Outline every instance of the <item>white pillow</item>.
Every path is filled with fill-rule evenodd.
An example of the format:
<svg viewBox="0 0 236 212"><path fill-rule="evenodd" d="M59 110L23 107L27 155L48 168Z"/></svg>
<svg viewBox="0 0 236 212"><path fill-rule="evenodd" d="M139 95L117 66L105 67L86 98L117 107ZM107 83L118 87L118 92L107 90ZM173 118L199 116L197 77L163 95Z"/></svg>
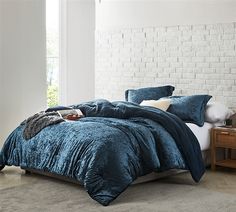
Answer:
<svg viewBox="0 0 236 212"><path fill-rule="evenodd" d="M145 100L140 103L140 105L145 106L151 106L162 110L165 111L168 109L171 103L171 99L161 99L159 100Z"/></svg>
<svg viewBox="0 0 236 212"><path fill-rule="evenodd" d="M205 112L205 121L208 122L213 123L225 121L227 119L233 114L235 113L230 109L224 105L218 102L211 102L207 104Z"/></svg>

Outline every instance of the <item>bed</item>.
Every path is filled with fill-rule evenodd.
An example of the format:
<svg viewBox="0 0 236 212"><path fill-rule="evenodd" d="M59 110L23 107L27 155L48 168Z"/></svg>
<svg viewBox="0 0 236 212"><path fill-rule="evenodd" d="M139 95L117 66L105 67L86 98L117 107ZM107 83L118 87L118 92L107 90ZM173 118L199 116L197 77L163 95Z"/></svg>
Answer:
<svg viewBox="0 0 236 212"><path fill-rule="evenodd" d="M106 206L120 195L128 186L138 180L142 182L147 180L142 177L147 175L152 178L157 175L152 173L159 173L167 171L171 174L173 170L188 170L195 182L199 182L205 171L205 166L202 156L201 145L198 141L192 130L186 125L184 121L173 113L164 111L154 107L146 106L141 106L134 102L122 101L110 102L106 100L98 100L72 106L75 108L81 110L85 117L75 121L68 121L49 126L40 131L37 135L26 141L22 135L25 127L24 123L18 126L9 136L5 142L0 154L0 169L7 165L19 166L29 172L39 173L60 178L79 183L84 186L91 198L103 205Z"/></svg>

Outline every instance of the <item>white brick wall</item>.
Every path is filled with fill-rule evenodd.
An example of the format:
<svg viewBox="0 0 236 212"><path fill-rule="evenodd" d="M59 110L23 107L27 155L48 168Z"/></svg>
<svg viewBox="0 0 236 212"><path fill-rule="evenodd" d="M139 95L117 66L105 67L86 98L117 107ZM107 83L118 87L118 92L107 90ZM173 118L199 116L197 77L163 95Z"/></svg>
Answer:
<svg viewBox="0 0 236 212"><path fill-rule="evenodd" d="M230 107L236 108L236 23L228 23L224 24L199 25L185 26L161 27L99 31L96 32L96 53L95 94L96 98L105 98L111 100L124 100L124 91L129 88L136 88L150 86L156 86L168 84L174 85L176 88L174 95L208 94L212 95L215 100L225 103Z"/></svg>

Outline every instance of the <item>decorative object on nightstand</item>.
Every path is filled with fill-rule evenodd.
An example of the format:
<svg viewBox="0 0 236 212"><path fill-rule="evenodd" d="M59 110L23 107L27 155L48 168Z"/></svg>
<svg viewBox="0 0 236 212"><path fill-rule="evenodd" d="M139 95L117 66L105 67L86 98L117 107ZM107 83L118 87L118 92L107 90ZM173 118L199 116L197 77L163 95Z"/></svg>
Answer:
<svg viewBox="0 0 236 212"><path fill-rule="evenodd" d="M226 120L226 125L229 126L236 127L236 113L232 115Z"/></svg>
<svg viewBox="0 0 236 212"><path fill-rule="evenodd" d="M236 149L236 128L232 127L222 126L224 127L218 127L212 128L211 133L211 169L214 170L215 170L216 166L219 166L231 168L236 168L236 159L232 159L231 154L233 149ZM217 160L216 153L217 148L222 148L225 150L224 153L224 159L222 160Z"/></svg>

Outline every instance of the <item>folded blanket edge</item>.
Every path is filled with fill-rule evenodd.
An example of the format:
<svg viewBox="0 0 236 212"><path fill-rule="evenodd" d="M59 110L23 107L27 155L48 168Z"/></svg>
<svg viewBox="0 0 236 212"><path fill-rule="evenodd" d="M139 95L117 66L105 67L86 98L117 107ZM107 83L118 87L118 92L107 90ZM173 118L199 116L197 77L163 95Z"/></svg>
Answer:
<svg viewBox="0 0 236 212"><path fill-rule="evenodd" d="M4 169L5 166L3 162L3 156L1 150L0 152L0 172L3 168Z"/></svg>

